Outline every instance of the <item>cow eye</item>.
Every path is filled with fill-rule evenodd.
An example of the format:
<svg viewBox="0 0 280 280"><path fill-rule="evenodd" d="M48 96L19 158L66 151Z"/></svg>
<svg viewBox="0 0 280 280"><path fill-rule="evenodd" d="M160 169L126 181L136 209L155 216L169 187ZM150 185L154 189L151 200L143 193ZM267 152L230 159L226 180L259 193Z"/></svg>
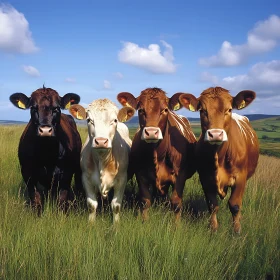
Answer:
<svg viewBox="0 0 280 280"><path fill-rule="evenodd" d="M54 109L53 107L53 111L54 113L59 112L59 107L55 107Z"/></svg>
<svg viewBox="0 0 280 280"><path fill-rule="evenodd" d="M88 118L87 117L87 121L88 125L89 123L93 125L94 125L94 121L92 119Z"/></svg>
<svg viewBox="0 0 280 280"><path fill-rule="evenodd" d="M114 119L114 122L117 123L119 121L116 119Z"/></svg>
<svg viewBox="0 0 280 280"><path fill-rule="evenodd" d="M228 112L231 113L232 112L232 108L228 109Z"/></svg>
<svg viewBox="0 0 280 280"><path fill-rule="evenodd" d="M168 108L166 108L162 110L161 113L161 114L166 113L168 112Z"/></svg>
<svg viewBox="0 0 280 280"><path fill-rule="evenodd" d="M207 111L203 109L200 109L200 113L206 115L207 115Z"/></svg>

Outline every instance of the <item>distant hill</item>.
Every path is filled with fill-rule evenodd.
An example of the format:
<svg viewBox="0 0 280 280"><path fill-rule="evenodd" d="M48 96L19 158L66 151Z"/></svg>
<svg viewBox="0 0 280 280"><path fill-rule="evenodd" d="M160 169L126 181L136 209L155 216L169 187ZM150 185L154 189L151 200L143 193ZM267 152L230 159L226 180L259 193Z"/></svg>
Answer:
<svg viewBox="0 0 280 280"><path fill-rule="evenodd" d="M0 125L20 125L27 124L27 122L20 121L8 120L0 120Z"/></svg>
<svg viewBox="0 0 280 280"><path fill-rule="evenodd" d="M250 114L245 116L251 121L262 119L264 119L276 117L280 117L279 115L274 115L258 114Z"/></svg>
<svg viewBox="0 0 280 280"><path fill-rule="evenodd" d="M280 115L275 115L257 114L247 114L249 115L244 115L251 121L276 117L279 117L280 119ZM5 120L0 120L0 125L23 125L28 123L23 121ZM129 126L138 126L138 116L135 116L125 123ZM200 118L194 118L188 117L188 120L191 122L199 122L200 120ZM86 121L80 121L76 120L76 123L81 126L86 125Z"/></svg>
<svg viewBox="0 0 280 280"><path fill-rule="evenodd" d="M249 115L245 115L250 121L254 121L255 120L271 118L276 117L280 117L280 115L275 115L257 114L247 114ZM134 116L127 122L126 123L126 124L133 125L138 125L138 116ZM200 120L200 118L196 118L188 117L186 118L191 122L199 122Z"/></svg>

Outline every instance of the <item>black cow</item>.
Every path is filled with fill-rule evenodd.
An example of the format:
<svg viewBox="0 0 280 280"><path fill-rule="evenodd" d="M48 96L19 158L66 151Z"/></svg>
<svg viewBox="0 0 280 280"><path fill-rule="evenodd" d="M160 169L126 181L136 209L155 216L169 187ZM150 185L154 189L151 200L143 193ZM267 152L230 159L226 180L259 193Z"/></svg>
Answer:
<svg viewBox="0 0 280 280"><path fill-rule="evenodd" d="M69 93L61 97L54 89L44 87L34 91L29 98L24 93L15 93L10 96L10 101L17 107L21 109L30 109L31 118L24 131L21 137L18 150L18 154L22 175L25 182L30 199L31 206L37 210L38 216L42 212L44 201L47 193L53 198L59 195L58 204L65 211L68 206L68 201L73 199L73 192L70 186L73 174L75 174L75 192L80 194L82 191L80 163L81 139L74 120L72 116L61 113L61 109L68 109L70 105L79 103L80 99L79 95L73 93Z"/></svg>

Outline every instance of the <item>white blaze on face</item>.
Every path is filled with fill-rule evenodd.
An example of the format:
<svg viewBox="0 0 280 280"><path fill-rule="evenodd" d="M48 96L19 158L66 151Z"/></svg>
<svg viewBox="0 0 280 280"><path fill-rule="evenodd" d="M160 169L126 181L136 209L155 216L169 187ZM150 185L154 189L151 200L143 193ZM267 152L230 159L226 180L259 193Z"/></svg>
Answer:
<svg viewBox="0 0 280 280"><path fill-rule="evenodd" d="M101 99L94 101L90 104L86 110L87 111L88 127L89 136L92 141L92 146L95 148L112 148L112 143L116 130L118 122L117 119L118 109L114 103L107 99Z"/></svg>
<svg viewBox="0 0 280 280"><path fill-rule="evenodd" d="M249 124L249 119L245 116L240 115L235 113L232 113L232 119L235 120L242 134L245 138L249 137L253 145L254 144L254 140L253 142L255 136L252 131L252 130L248 124Z"/></svg>

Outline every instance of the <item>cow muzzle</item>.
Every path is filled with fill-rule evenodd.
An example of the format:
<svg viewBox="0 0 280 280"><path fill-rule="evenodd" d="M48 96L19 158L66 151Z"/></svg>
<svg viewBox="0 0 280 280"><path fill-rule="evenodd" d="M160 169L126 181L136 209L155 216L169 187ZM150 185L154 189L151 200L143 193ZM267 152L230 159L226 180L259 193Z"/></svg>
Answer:
<svg viewBox="0 0 280 280"><path fill-rule="evenodd" d="M38 128L38 136L43 137L50 137L54 136L54 130L52 126L46 125L40 125Z"/></svg>
<svg viewBox="0 0 280 280"><path fill-rule="evenodd" d="M224 129L208 129L206 132L205 136L204 141L208 142L213 145L215 144L217 145L221 145L223 142L228 141L227 134Z"/></svg>
<svg viewBox="0 0 280 280"><path fill-rule="evenodd" d="M148 143L156 143L160 140L163 139L162 133L160 128L156 127L145 127L143 130L141 137L141 139L146 141Z"/></svg>
<svg viewBox="0 0 280 280"><path fill-rule="evenodd" d="M93 148L100 149L106 149L110 148L109 145L109 139L107 138L99 137L95 137L93 140Z"/></svg>

